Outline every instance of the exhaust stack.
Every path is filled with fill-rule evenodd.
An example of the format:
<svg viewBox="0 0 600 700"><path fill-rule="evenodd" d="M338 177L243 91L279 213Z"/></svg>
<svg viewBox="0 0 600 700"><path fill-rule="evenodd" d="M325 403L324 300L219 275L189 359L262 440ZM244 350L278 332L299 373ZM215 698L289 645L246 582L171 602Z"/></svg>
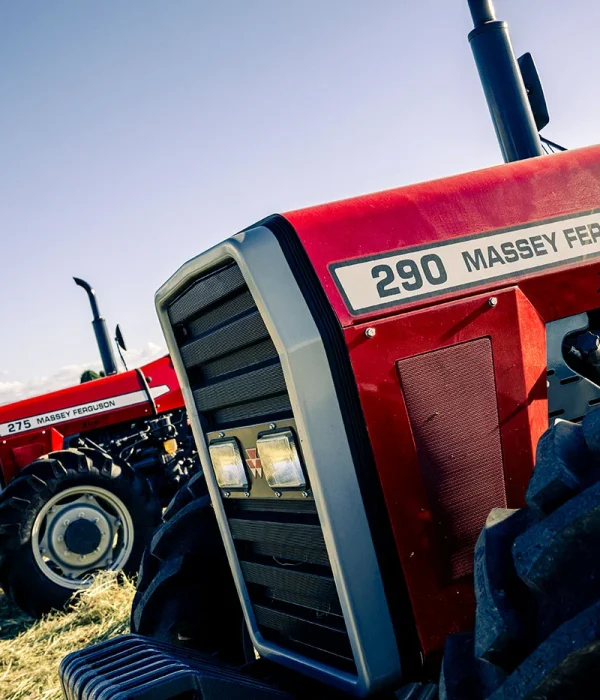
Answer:
<svg viewBox="0 0 600 700"><path fill-rule="evenodd" d="M469 34L469 39L488 105L505 162L520 160L544 154L521 72L511 44L507 23L496 19L492 0L469 0L469 6L475 27Z"/></svg>
<svg viewBox="0 0 600 700"><path fill-rule="evenodd" d="M91 305L93 316L92 324L100 354L105 374L109 376L118 372L112 346L104 318L100 314L95 291L88 282L74 276L75 283L86 291Z"/></svg>

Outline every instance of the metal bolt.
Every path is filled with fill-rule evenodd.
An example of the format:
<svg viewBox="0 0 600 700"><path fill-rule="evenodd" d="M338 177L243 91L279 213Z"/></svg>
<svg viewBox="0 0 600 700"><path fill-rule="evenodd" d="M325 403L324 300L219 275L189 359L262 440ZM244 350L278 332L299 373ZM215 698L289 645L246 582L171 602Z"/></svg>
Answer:
<svg viewBox="0 0 600 700"><path fill-rule="evenodd" d="M101 533L101 537L105 537L107 534L106 532L102 531Z"/></svg>
<svg viewBox="0 0 600 700"><path fill-rule="evenodd" d="M225 433L223 432L219 432L218 436L219 438L223 438L225 437Z"/></svg>
<svg viewBox="0 0 600 700"><path fill-rule="evenodd" d="M79 512L78 514L78 518L80 518L80 519L85 517L85 516L84 512Z"/></svg>
<svg viewBox="0 0 600 700"><path fill-rule="evenodd" d="M93 522L97 524L99 522L99 518L97 517L95 518L94 518Z"/></svg>
<svg viewBox="0 0 600 700"><path fill-rule="evenodd" d="M274 423L270 423L268 428L272 430L276 428L276 424Z"/></svg>
<svg viewBox="0 0 600 700"><path fill-rule="evenodd" d="M247 491L244 493L245 497L249 498L251 495L249 491Z"/></svg>
<svg viewBox="0 0 600 700"><path fill-rule="evenodd" d="M230 493L229 491L224 491L223 494L225 498L229 498L231 494Z"/></svg>
<svg viewBox="0 0 600 700"><path fill-rule="evenodd" d="M376 329L372 327L367 327L369 328L366 328L364 333L367 338L373 338L376 334Z"/></svg>
<svg viewBox="0 0 600 700"><path fill-rule="evenodd" d="M86 496L85 496L87 500L92 500L93 498L92 494L86 494Z"/></svg>
<svg viewBox="0 0 600 700"><path fill-rule="evenodd" d="M80 555L79 559L82 561L85 560L85 555Z"/></svg>
<svg viewBox="0 0 600 700"><path fill-rule="evenodd" d="M63 536L58 536L58 538L57 538L59 542L62 542L63 540Z"/></svg>
<svg viewBox="0 0 600 700"><path fill-rule="evenodd" d="M106 562L107 567L108 566L111 566L113 564L113 560L112 559L108 559Z"/></svg>
<svg viewBox="0 0 600 700"><path fill-rule="evenodd" d="M68 526L70 523L70 522L67 518L63 523L64 526Z"/></svg>
<svg viewBox="0 0 600 700"><path fill-rule="evenodd" d="M70 555L70 551L68 550L67 550L63 552L64 556L68 556Z"/></svg>
<svg viewBox="0 0 600 700"><path fill-rule="evenodd" d="M307 498L309 497L309 493L307 491L303 491L302 494L303 498Z"/></svg>
<svg viewBox="0 0 600 700"><path fill-rule="evenodd" d="M282 495L280 491L275 491L274 494L276 498L280 498Z"/></svg>
<svg viewBox="0 0 600 700"><path fill-rule="evenodd" d="M492 308L496 306L497 306L498 302L497 298L495 297L491 297L488 301L488 305Z"/></svg>

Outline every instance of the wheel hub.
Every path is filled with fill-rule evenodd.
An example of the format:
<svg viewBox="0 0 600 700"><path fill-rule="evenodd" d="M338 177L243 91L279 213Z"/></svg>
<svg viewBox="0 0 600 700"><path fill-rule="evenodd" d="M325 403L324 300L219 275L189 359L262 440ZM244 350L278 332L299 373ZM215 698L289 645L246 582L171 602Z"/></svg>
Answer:
<svg viewBox="0 0 600 700"><path fill-rule="evenodd" d="M90 486L86 487L72 487L58 494L45 505L37 516L32 535L32 544L36 561L46 576L55 582L73 589L81 588L89 584L91 574L102 569L118 570L123 566L129 556L133 542L133 525L130 515L120 499L105 489Z"/></svg>
<svg viewBox="0 0 600 700"><path fill-rule="evenodd" d="M87 555L98 549L102 538L101 532L97 525L93 521L86 519L79 519L69 524L66 529L64 536L65 547L70 551L80 555Z"/></svg>

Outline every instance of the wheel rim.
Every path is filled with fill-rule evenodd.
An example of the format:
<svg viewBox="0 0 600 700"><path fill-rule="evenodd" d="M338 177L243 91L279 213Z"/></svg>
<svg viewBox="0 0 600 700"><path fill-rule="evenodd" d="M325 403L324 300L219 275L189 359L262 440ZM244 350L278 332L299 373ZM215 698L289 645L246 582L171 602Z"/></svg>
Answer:
<svg viewBox="0 0 600 700"><path fill-rule="evenodd" d="M31 541L35 561L45 576L57 585L74 590L89 587L93 574L101 570L120 571L129 558L133 547L134 527L132 519L126 506L116 495L105 489L94 486L73 486L62 491L46 502L36 517L32 531Z"/></svg>

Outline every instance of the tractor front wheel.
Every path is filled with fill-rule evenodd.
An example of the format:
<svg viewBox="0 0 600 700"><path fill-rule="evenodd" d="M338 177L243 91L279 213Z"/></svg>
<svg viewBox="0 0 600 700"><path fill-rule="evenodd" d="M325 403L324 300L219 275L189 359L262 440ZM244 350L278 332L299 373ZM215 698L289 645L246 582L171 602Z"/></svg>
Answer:
<svg viewBox="0 0 600 700"><path fill-rule="evenodd" d="M526 495L527 507L516 511L497 509L491 513L475 549L476 624L474 633L449 637L447 641L440 692L440 700L513 700L566 700L597 697L600 672L600 412L596 410L585 417L581 424L559 421L543 435L538 444L536 465Z"/></svg>
<svg viewBox="0 0 600 700"><path fill-rule="evenodd" d="M131 623L132 632L207 653L218 654L234 663L253 658L253 650L246 633L241 610L223 544L202 474L197 474L181 489L165 512L165 522L156 532L143 558L132 608Z"/></svg>
<svg viewBox="0 0 600 700"><path fill-rule="evenodd" d="M122 571L129 575L136 572L144 549L160 519L161 508L148 483L125 464L117 464L104 452L88 449L56 451L34 462L9 484L0 497L0 583L6 594L28 614L37 617L55 608L63 608L74 593L88 586L96 573L103 570Z"/></svg>

